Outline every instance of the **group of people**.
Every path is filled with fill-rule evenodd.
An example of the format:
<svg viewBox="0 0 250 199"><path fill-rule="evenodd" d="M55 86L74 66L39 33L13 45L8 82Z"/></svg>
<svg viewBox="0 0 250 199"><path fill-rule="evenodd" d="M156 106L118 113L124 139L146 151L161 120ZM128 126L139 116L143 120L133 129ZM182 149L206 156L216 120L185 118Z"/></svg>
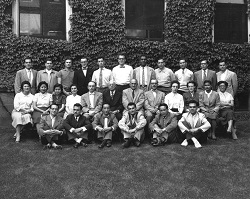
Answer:
<svg viewBox="0 0 250 199"><path fill-rule="evenodd" d="M14 109L12 113L13 120L12 124L16 129L14 136L16 143L20 142L21 133L25 125L30 123L35 126L42 143L48 148L62 149L61 143L62 139L74 140L74 147L86 146L90 138L100 141L99 148L110 147L114 136L122 136L124 140L122 147L127 148L132 144L139 147L146 136L154 147L170 143L181 143L182 147L192 143L198 149L209 139L216 140L215 130L219 123L234 140L237 140L234 112L234 97L237 91L237 75L228 69L224 59L219 62L219 73L208 69L208 64L206 60L201 60L201 70L194 73L187 68L187 63L184 58L179 61L180 69L175 72L165 66L164 59L159 59L155 70L147 65L146 55L140 56L140 66L134 69L126 63L125 55L120 54L118 58L119 65L115 66L112 70L105 68L105 61L102 57L97 60L98 69L94 70L88 67L88 61L86 57L80 60L81 66L79 70L73 71L71 58L65 59L65 68L58 72L53 69L53 59L47 59L45 63L45 69L38 72L32 68L32 59L27 57L24 61L25 69L18 71L15 80L15 88Z"/></svg>

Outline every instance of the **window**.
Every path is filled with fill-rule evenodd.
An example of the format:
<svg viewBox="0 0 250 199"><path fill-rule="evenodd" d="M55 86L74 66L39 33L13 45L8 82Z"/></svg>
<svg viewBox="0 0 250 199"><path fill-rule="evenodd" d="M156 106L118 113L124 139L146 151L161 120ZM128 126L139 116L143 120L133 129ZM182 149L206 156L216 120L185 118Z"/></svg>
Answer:
<svg viewBox="0 0 250 199"><path fill-rule="evenodd" d="M69 31L69 21L68 21L71 10L68 5L68 0L14 0L12 9L12 13L14 20L13 31L17 36L21 35L25 35L37 37L57 39L69 39L67 32Z"/></svg>
<svg viewBox="0 0 250 199"><path fill-rule="evenodd" d="M144 39L155 40L163 40L163 28L164 6L164 0L125 0L125 16L126 36L130 38Z"/></svg>
<svg viewBox="0 0 250 199"><path fill-rule="evenodd" d="M243 43L248 41L248 31L247 27L248 25L247 4L244 0L217 0L216 7L215 7L214 32L214 41L216 42L233 43L239 43L237 44Z"/></svg>

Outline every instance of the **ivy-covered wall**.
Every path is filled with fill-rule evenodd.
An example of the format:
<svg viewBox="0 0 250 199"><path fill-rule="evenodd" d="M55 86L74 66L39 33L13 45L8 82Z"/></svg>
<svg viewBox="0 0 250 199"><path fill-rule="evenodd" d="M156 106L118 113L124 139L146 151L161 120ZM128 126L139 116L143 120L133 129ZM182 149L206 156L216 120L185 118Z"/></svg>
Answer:
<svg viewBox="0 0 250 199"><path fill-rule="evenodd" d="M79 67L79 61L80 57L85 56L89 57L91 67L96 67L96 60L98 56L105 56L107 63L107 67L111 68L117 65L117 53L125 53L127 57L127 63L135 67L138 65L138 59L141 54L145 54L149 58L149 63L152 67L156 67L157 58L162 57L166 60L167 66L175 71L178 69L178 60L182 57L187 57L189 68L194 71L198 70L201 59L208 59L210 63L210 68L218 71L217 65L220 58L225 57L228 61L229 68L237 73L239 80L239 92L248 91L249 84L250 44L234 44L212 43L212 25L214 16L215 0L166 0L167 5L164 20L164 42L141 40L133 40L125 38L125 28L124 19L121 1L117 0L69 0L74 12L71 17L72 27L70 34L72 38L72 42L63 41L22 36L18 38L12 34L12 20L11 16L7 11L12 4L12 0L1 0L0 7L0 88L6 88L11 92L13 88L14 77L17 70L23 68L22 62L25 56L29 55L33 57L34 63L34 68L38 70L42 69L46 58L50 57L54 59L55 70L58 70L64 67L63 60L67 55L73 58L75 68Z"/></svg>

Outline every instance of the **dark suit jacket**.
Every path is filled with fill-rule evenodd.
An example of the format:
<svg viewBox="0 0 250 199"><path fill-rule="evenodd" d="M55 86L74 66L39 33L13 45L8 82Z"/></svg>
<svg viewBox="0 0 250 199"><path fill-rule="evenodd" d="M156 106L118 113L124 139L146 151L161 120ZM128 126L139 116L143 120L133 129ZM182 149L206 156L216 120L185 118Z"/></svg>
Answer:
<svg viewBox="0 0 250 199"><path fill-rule="evenodd" d="M123 110L124 109L122 103L122 94L121 92L115 91L115 93L113 99L112 99L110 94L110 90L109 89L105 91L104 90L103 97L103 104L109 104L110 106L111 111L119 110L120 112L121 114Z"/></svg>
<svg viewBox="0 0 250 199"><path fill-rule="evenodd" d="M88 130L92 129L92 124L90 122L85 116L81 115L80 116L77 122L76 118L75 120L74 114L71 114L67 116L63 123L63 125L67 132L72 128L77 128L84 127Z"/></svg>
<svg viewBox="0 0 250 199"><path fill-rule="evenodd" d="M185 111L188 107L188 103L190 100L194 100L198 102L199 102L199 93L197 92L194 93L194 96L192 96L190 92L187 92L183 94L184 101L185 107Z"/></svg>
<svg viewBox="0 0 250 199"><path fill-rule="evenodd" d="M17 71L15 79L14 87L15 89L15 93L17 93L21 92L21 83L24 81L28 81L28 78L27 73L25 69L24 69ZM33 79L31 83L31 93L34 95L36 92L36 88L37 84L36 86L37 71L33 69L31 69L31 71L33 75Z"/></svg>
<svg viewBox="0 0 250 199"><path fill-rule="evenodd" d="M76 94L81 95L82 95L88 92L88 88L87 87L89 82L91 81L94 70L90 68L87 69L86 77L84 74L82 70L82 68L74 72L73 84L76 84L78 89L78 93Z"/></svg>
<svg viewBox="0 0 250 199"><path fill-rule="evenodd" d="M200 71L196 71L194 74L194 80L197 84L197 91L199 92L204 90L203 87L203 83L204 81L202 79L202 70L198 70ZM213 90L216 90L217 86L217 77L215 71L211 70L208 69L206 80L210 80L212 82L212 86L211 84Z"/></svg>
<svg viewBox="0 0 250 199"><path fill-rule="evenodd" d="M98 126L102 128L104 127L104 118L105 118L102 112L98 113L95 117L93 122L92 123L94 129ZM115 130L116 130L118 126L118 122L114 114L111 113L108 117L108 127L113 127L114 129Z"/></svg>

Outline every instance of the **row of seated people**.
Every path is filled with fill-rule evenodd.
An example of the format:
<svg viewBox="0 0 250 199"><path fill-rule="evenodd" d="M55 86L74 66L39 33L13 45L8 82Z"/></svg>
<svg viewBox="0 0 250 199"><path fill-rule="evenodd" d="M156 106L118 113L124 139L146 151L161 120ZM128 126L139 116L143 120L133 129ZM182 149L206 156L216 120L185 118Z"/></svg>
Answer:
<svg viewBox="0 0 250 199"><path fill-rule="evenodd" d="M75 103L79 103L83 106L82 110L85 117L93 122L95 115L101 111L103 103L109 104L111 111L116 117L119 122L122 118L122 115L128 115L128 104L131 102L135 103L137 112L144 116L143 106L145 109L146 124L150 124L154 117L156 115L160 112L158 108L159 104L165 102L168 107L168 111L173 115L180 119L184 108L184 101L186 101L185 111L189 111L187 102L194 99L200 102L199 108L206 116L212 126L209 137L216 139L215 135L216 119L220 109L221 114L219 118L224 124L228 124L227 132L232 133L233 138L237 139L234 126L235 122L232 109L233 103L233 99L231 95L226 92L227 82L219 82L219 87L221 91L219 94L211 89L211 82L208 80L204 82L205 91L201 92L198 96L199 99L197 100L197 93L195 93L195 82L189 82L188 85L190 92L183 94L184 98L179 94L177 92L179 85L178 81L173 81L171 84L172 92L166 95L163 93L157 90L157 80L151 80L152 90L145 93L138 88L136 79L131 80L130 88L123 91L123 94L115 91L115 83L111 82L109 85L109 90L103 94L95 91L95 82L89 82L88 86L89 92L81 96L77 96L77 87L74 85L71 86L72 95L68 96L66 100L70 102L72 106L68 106L66 101L66 112L62 113L65 106L59 99L63 99L62 90L59 84L55 86L53 95L46 93L47 87L48 87L46 82L40 82L38 88L41 91L34 96L30 93L30 83L26 81L21 84L22 92L16 95L14 101L14 109L12 114L13 120L13 125L16 129L16 142L20 142L20 135L22 127L26 124L31 122L37 125L37 130L39 133L39 125L41 114L49 114L49 106L51 103L59 105L59 114L65 118L68 114L72 114L74 110L73 109ZM147 126L146 128L146 132L150 132ZM73 99L77 97L78 101ZM126 109L123 111L123 106Z"/></svg>

